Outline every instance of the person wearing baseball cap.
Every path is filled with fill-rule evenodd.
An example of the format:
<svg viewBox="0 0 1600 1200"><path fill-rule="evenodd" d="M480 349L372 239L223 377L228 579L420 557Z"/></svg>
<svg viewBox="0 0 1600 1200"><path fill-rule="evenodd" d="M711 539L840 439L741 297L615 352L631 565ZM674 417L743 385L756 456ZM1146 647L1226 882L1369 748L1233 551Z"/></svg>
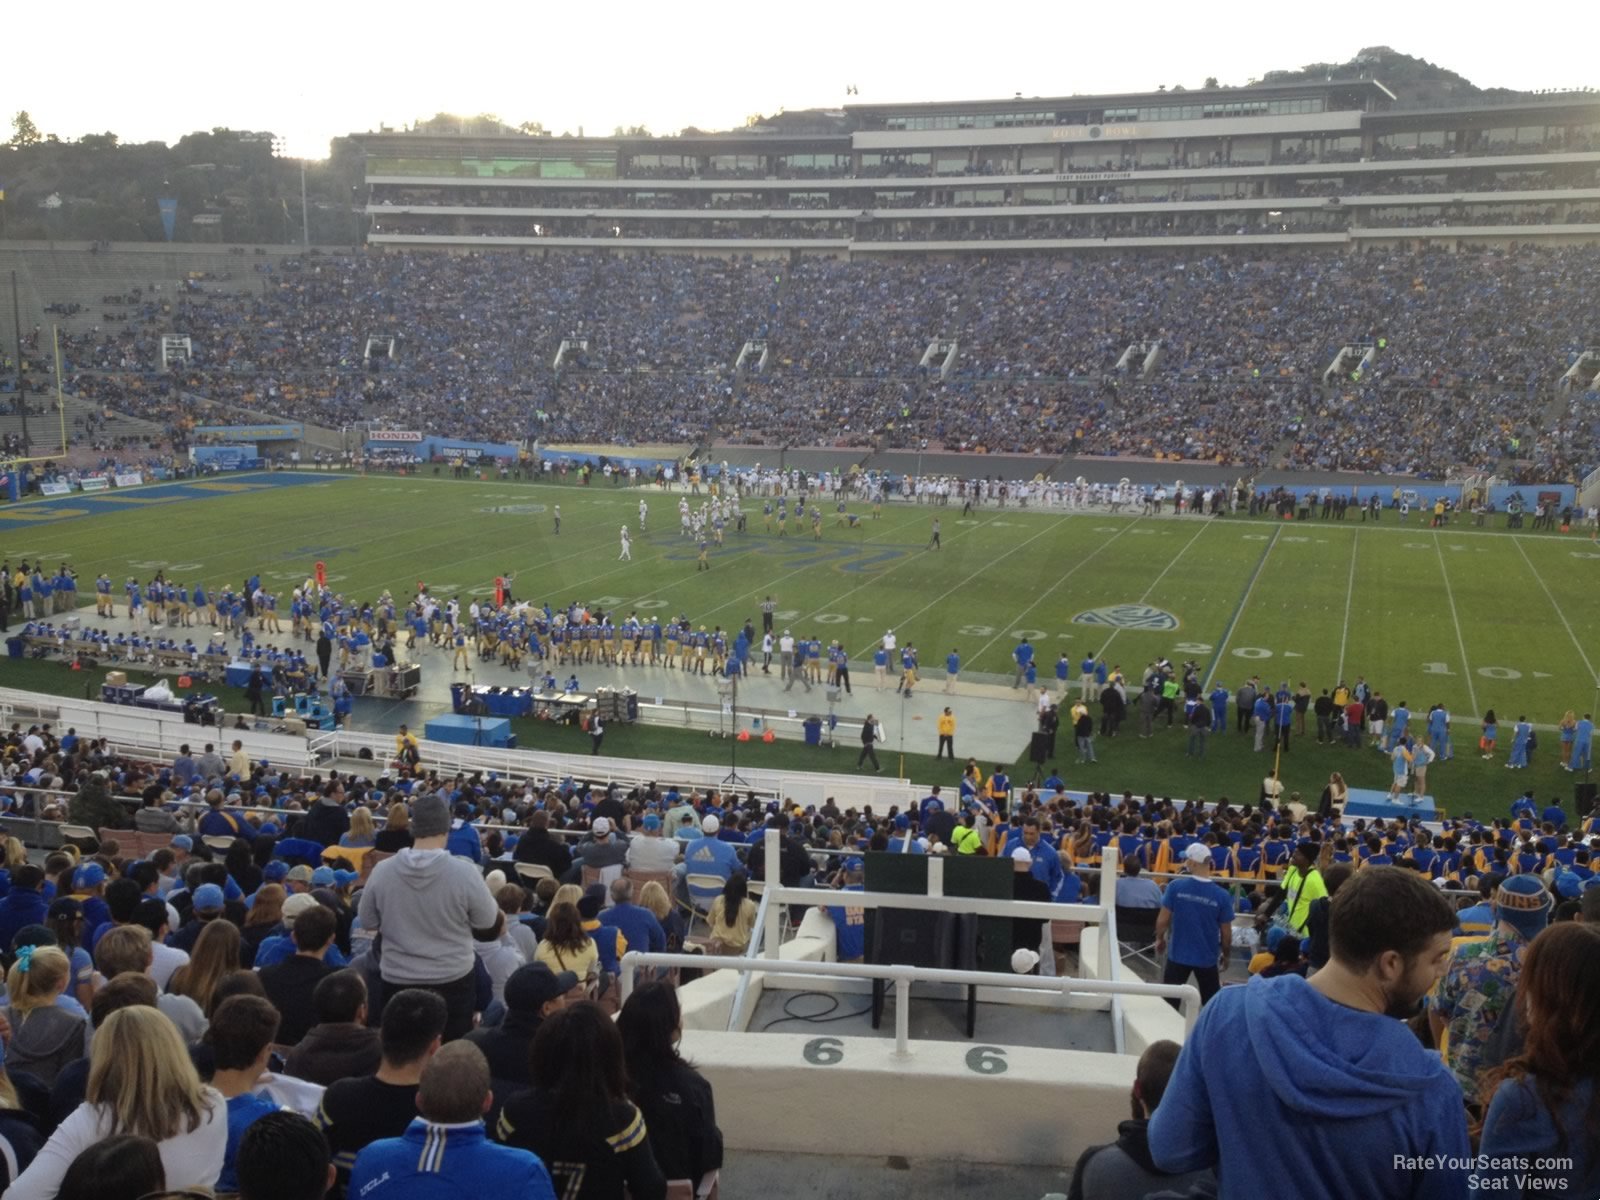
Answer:
<svg viewBox="0 0 1600 1200"><path fill-rule="evenodd" d="M1167 954L1162 983L1185 984L1193 974L1204 1004L1220 989L1220 969L1226 966L1231 949L1234 908L1228 893L1211 880L1213 858L1208 848L1197 841L1186 848L1183 858L1187 873L1171 881L1165 890L1156 924L1156 953Z"/></svg>
<svg viewBox="0 0 1600 1200"><path fill-rule="evenodd" d="M611 820L603 815L594 818L590 828L590 837L583 840L576 849L575 856L580 874L583 869L603 870L612 867L620 867L625 864L628 848L628 841L616 831Z"/></svg>
<svg viewBox="0 0 1600 1200"><path fill-rule="evenodd" d="M390 989L425 988L443 997L449 1013L444 1040L462 1038L472 1027L476 996L474 942L495 940L502 915L477 866L466 858L445 852L452 825L447 800L436 794L423 794L411 803L411 826L415 845L376 865L361 895L359 917L363 931L384 936L381 977Z"/></svg>
<svg viewBox="0 0 1600 1200"><path fill-rule="evenodd" d="M661 816L654 812L646 812L642 820L640 835L630 839L627 849L626 865L629 870L655 873L671 871L677 860L679 849L678 841L663 836L663 824Z"/></svg>
<svg viewBox="0 0 1600 1200"><path fill-rule="evenodd" d="M505 1013L498 1026L481 1026L468 1034L466 1038L482 1051L490 1066L493 1091L498 1100L531 1086L530 1051L533 1039L543 1021L567 1004L583 998L582 981L571 971L555 971L543 963L530 963L516 969L507 979L503 994Z"/></svg>
<svg viewBox="0 0 1600 1200"><path fill-rule="evenodd" d="M1480 1072L1495 1066L1504 1052L1494 1050L1502 1020L1514 1000L1528 944L1548 925L1554 899L1537 874L1514 874L1503 880L1493 897L1495 925L1484 939L1464 942L1454 948L1446 972L1425 1001L1436 1043L1444 1047L1444 1060L1460 1084L1466 1101L1477 1102Z"/></svg>
<svg viewBox="0 0 1600 1200"><path fill-rule="evenodd" d="M168 945L187 954L191 952L205 925L224 916L225 897L222 887L213 883L206 883L194 888L191 894L190 918L169 936Z"/></svg>
<svg viewBox="0 0 1600 1200"><path fill-rule="evenodd" d="M309 892L313 884L313 870L309 865L299 864L290 869L285 878L285 884L288 891L291 895Z"/></svg>
<svg viewBox="0 0 1600 1200"><path fill-rule="evenodd" d="M703 911L719 896L732 872L740 867L739 859L732 843L720 839L721 822L717 816L708 814L700 821L701 837L686 843L683 862L674 867L674 888L680 900ZM691 875L716 876L717 881L714 887L709 884L690 886L686 878Z"/></svg>

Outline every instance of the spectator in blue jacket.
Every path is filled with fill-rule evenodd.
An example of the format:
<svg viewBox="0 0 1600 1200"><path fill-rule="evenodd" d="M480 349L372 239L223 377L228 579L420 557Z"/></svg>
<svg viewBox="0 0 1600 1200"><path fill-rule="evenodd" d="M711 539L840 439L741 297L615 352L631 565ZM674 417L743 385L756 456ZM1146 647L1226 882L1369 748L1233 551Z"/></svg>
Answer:
<svg viewBox="0 0 1600 1200"><path fill-rule="evenodd" d="M1268 1196L1290 1181L1301 1200L1347 1197L1458 1199L1468 1195L1468 1171L1432 1167L1424 1158L1464 1160L1471 1152L1459 1086L1436 1054L1425 1049L1400 1018L1411 1016L1448 964L1456 917L1448 901L1416 873L1396 866L1363 869L1337 892L1330 907L1330 963L1308 980L1294 974L1223 990L1202 1011L1148 1132L1152 1164L1168 1173L1214 1167L1226 1197Z"/></svg>
<svg viewBox="0 0 1600 1200"><path fill-rule="evenodd" d="M456 806L456 813L447 838L445 847L451 854L467 858L481 865L483 861L483 847L477 828L471 824L472 807L464 802Z"/></svg>
<svg viewBox="0 0 1600 1200"><path fill-rule="evenodd" d="M0 947L9 952L16 934L25 926L45 924L49 905L42 893L44 874L40 867L25 863L12 871L10 891L0 899Z"/></svg>
<svg viewBox="0 0 1600 1200"><path fill-rule="evenodd" d="M683 862L674 867L674 885L680 900L688 904L692 900L703 908L719 895L729 876L739 865L739 857L732 843L720 840L721 821L716 816L707 814L701 821L701 837L686 843ZM687 884L688 874L716 875L719 880L716 888L692 889Z"/></svg>
<svg viewBox="0 0 1600 1200"><path fill-rule="evenodd" d="M465 1195L502 1197L506 1200L556 1200L552 1182L544 1165L534 1153L488 1141L482 1119L493 1103L488 1062L479 1048L468 1041L459 1040L441 1047L423 1070L417 1096L418 1117L401 1137L375 1141L356 1155L348 1193L369 1200L393 1197L403 1200L450 1200Z"/></svg>
<svg viewBox="0 0 1600 1200"><path fill-rule="evenodd" d="M634 882L624 876L614 880L610 887L611 906L600 915L601 925L614 927L622 933L630 950L661 952L666 950L666 935L659 921L650 910L634 903Z"/></svg>

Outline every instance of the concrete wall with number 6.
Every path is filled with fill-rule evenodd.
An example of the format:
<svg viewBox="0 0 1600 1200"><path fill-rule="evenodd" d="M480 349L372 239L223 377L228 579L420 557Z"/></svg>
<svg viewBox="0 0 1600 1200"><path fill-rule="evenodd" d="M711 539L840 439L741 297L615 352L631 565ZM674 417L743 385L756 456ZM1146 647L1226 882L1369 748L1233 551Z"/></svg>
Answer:
<svg viewBox="0 0 1600 1200"><path fill-rule="evenodd" d="M906 1058L897 1058L893 1040L782 1034L748 1034L685 1030L681 1050L714 1085L717 1117L729 1149L880 1157L889 1153L932 1160L1070 1166L1085 1146L1115 1141L1117 1123L1129 1115L1129 1099L1137 1058L1090 1052L992 1046L982 1042L981 1037L971 1042L917 1041Z"/></svg>

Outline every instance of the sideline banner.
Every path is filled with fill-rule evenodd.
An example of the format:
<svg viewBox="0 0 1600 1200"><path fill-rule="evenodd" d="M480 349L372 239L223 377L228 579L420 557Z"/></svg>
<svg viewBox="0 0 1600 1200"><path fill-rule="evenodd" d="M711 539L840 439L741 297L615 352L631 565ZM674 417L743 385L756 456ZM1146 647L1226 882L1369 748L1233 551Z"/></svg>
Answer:
<svg viewBox="0 0 1600 1200"><path fill-rule="evenodd" d="M103 476L87 476L82 478L80 484L81 490L85 492L109 490L110 486L110 480Z"/></svg>
<svg viewBox="0 0 1600 1200"><path fill-rule="evenodd" d="M258 465L259 459L257 447L253 445L214 445L192 447L190 451L191 461L197 465L224 470L237 470Z"/></svg>
<svg viewBox="0 0 1600 1200"><path fill-rule="evenodd" d="M118 488L139 486L144 482L140 472L115 474L112 480Z"/></svg>
<svg viewBox="0 0 1600 1200"><path fill-rule="evenodd" d="M292 440L297 441L304 439L304 423L221 426L197 426L191 431L194 437L218 437L244 442Z"/></svg>
<svg viewBox="0 0 1600 1200"><path fill-rule="evenodd" d="M61 496L71 494L71 486L66 482L57 480L42 482L40 486L41 495L48 496Z"/></svg>

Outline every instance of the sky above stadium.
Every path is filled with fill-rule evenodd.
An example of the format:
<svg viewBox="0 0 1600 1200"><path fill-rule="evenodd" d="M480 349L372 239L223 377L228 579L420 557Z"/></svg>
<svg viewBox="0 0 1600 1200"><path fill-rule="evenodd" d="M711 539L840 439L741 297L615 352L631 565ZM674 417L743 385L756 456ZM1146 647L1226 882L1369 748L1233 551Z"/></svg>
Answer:
<svg viewBox="0 0 1600 1200"><path fill-rule="evenodd" d="M1150 90L1160 85L1242 84L1270 70L1349 60L1362 47L1381 43L1456 71L1478 85L1529 89L1600 84L1590 38L1559 35L1593 20L1588 3L1566 0L1539 5L1520 20L1508 10L1470 4L1449 11L1418 0L1348 5L1327 23L1286 9L1224 10L1173 0L1152 0L1100 17L1075 4L1041 3L989 6L935 1L913 6L833 0L773 7L707 0L691 5L647 5L628 0L593 8L500 3L373 6L288 0L270 5L173 9L92 0L72 10L75 36L57 53L22 39L0 82L3 115L27 108L41 130L67 139L110 130L126 141L174 141L188 131L217 126L277 132L293 157L325 158L331 137L386 125L396 129L439 112L495 114L510 124L538 120L554 133L606 135L618 126L644 125L656 134L739 127L750 114L859 103Z"/></svg>

